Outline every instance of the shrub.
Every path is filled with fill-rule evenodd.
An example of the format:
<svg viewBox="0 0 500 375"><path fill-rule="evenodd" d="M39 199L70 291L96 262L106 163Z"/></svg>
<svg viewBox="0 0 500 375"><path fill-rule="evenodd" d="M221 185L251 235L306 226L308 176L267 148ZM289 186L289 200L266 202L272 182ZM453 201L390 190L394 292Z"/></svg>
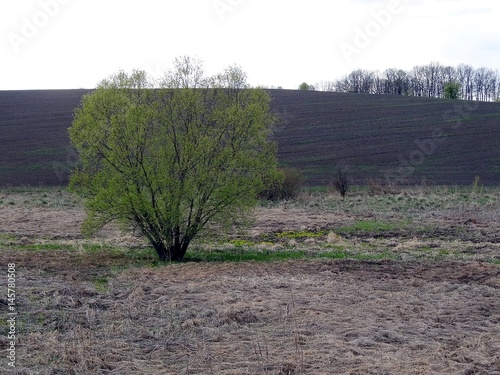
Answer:
<svg viewBox="0 0 500 375"><path fill-rule="evenodd" d="M332 179L330 183L330 190L334 190L338 192L344 200L346 194L350 188L350 182L348 176L348 167L342 163L337 166L336 175Z"/></svg>
<svg viewBox="0 0 500 375"><path fill-rule="evenodd" d="M261 193L261 198L273 201L288 200L292 200L297 198L302 188L304 179L302 173L298 169L292 168L281 168L279 171L279 176L277 180L265 191Z"/></svg>
<svg viewBox="0 0 500 375"><path fill-rule="evenodd" d="M368 183L369 196L370 195L379 195L386 194L390 192L389 188L387 186L383 186L382 182L379 180L374 179L370 179Z"/></svg>

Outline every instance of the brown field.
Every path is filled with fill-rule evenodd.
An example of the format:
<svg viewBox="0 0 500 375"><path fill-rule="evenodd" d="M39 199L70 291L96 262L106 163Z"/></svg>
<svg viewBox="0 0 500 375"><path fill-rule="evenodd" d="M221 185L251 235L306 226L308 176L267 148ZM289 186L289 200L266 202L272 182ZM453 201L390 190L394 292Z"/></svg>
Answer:
<svg viewBox="0 0 500 375"><path fill-rule="evenodd" d="M348 164L350 179L359 185L366 185L371 178L394 184L419 184L424 180L431 185L471 185L477 175L483 185L496 186L500 183L500 103L474 102L431 98L285 90L270 90L272 111L282 120L273 137L278 145L278 159L281 164L297 168L303 173L308 186L327 186L338 162ZM70 147L67 129L71 126L74 109L79 106L82 96L90 90L43 90L39 91L0 91L0 187L25 186L67 186L69 173L79 157Z"/></svg>
<svg viewBox="0 0 500 375"><path fill-rule="evenodd" d="M297 201L264 206L257 208L254 221L246 233L219 239L204 239L193 245L191 258L186 263L161 265L141 240L110 227L97 238L83 239L78 228L85 215L78 200L64 191L0 191L0 261L4 291L8 263L16 263L16 301L17 317L16 374L381 374L500 374L500 191L491 189L479 191L423 188L373 196L363 191L351 193L344 203L339 197L323 194L306 194ZM254 261L202 261L206 257L233 253L242 257L249 252L257 255ZM290 254L282 261L259 260L259 255ZM5 295L0 296L1 313L7 312ZM6 334L1 339L2 354L7 346ZM0 368L7 369L5 355L1 355Z"/></svg>

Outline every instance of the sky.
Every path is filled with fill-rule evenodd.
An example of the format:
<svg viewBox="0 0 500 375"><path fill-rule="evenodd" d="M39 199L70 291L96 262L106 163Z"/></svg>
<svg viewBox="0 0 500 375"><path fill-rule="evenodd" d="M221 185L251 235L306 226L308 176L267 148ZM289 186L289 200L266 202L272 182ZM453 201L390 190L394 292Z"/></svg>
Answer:
<svg viewBox="0 0 500 375"><path fill-rule="evenodd" d="M333 81L356 69L381 70L392 68L409 70L414 66L436 61L444 65L456 66L461 63L500 70L500 1L494 0L203 0L0 0L0 90L55 89L93 88L101 80L118 71L145 70L154 78L159 78L171 68L174 58L187 55L203 60L207 75L217 74L229 65L239 65L247 74L250 85L296 89L302 81L314 85L321 81Z"/></svg>

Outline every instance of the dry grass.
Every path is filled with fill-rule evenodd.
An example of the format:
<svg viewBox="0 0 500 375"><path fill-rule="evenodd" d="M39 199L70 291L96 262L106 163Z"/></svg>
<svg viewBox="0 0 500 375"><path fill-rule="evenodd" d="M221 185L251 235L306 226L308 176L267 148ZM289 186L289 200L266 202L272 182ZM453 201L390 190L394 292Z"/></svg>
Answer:
<svg viewBox="0 0 500 375"><path fill-rule="evenodd" d="M43 374L350 374L458 374L462 373L495 374L500 370L500 267L486 264L369 262L316 260L272 263L184 264L156 268L129 269L108 280L105 291L76 273L49 273L29 267L23 268L18 275L19 309L22 313L18 346L18 374L38 373ZM86 263L88 269L99 266Z"/></svg>
<svg viewBox="0 0 500 375"><path fill-rule="evenodd" d="M244 240L225 243L203 242L195 246L207 251L256 249L262 251L305 250L309 257L336 251L369 256L367 261L320 259L316 258L277 262L187 263L150 267L151 259L131 256L121 247L130 245L134 240L110 228L98 238L88 241L81 238L78 227L84 215L79 205L58 206L57 199L71 201L71 196L55 196L53 203L39 204L19 193L8 193L16 204L0 203L0 264L16 263L18 310L17 374L121 374L496 374L500 373L500 266L484 262L497 262L500 256L498 236L498 192L487 192L465 200L458 191L426 196L417 191L388 196L353 195L342 204L337 197L310 196L298 202L259 208L253 225ZM28 249L29 244L44 244L55 249ZM102 250L90 249L83 244L101 244ZM7 338L3 334L0 340L2 349L6 347ZM6 358L1 357L0 366L4 370ZM381 253L386 260L373 260ZM5 313L5 305L0 302L0 310ZM0 276L5 279L5 267Z"/></svg>

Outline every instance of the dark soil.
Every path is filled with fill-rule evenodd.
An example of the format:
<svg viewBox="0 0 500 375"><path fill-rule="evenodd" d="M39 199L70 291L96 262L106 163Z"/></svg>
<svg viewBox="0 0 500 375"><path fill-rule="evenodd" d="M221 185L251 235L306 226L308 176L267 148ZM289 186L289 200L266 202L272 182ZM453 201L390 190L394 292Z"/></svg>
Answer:
<svg viewBox="0 0 500 375"><path fill-rule="evenodd" d="M336 164L341 161L350 166L349 175L351 182L364 185L371 179L377 179L384 183L420 183L424 180L430 184L472 184L476 175L480 177L482 185L498 185L500 181L500 162L497 151L500 146L500 103L475 103L438 99L394 96L295 91L291 90L271 90L273 112L281 118L281 124L276 130L274 137L278 144L278 158L282 164L300 169L305 175L307 185L327 185L335 171ZM59 186L67 184L69 172L78 158L69 145L67 130L72 122L73 111L80 103L81 98L88 90L54 90L50 91L0 91L0 186Z"/></svg>

